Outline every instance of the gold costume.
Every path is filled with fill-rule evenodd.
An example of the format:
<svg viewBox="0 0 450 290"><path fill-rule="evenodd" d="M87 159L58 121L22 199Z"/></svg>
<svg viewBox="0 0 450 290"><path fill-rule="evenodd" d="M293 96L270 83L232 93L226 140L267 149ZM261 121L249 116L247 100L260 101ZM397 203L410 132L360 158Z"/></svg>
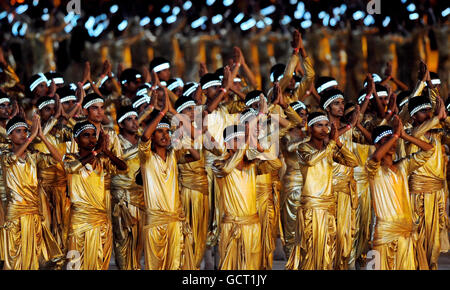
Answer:
<svg viewBox="0 0 450 290"><path fill-rule="evenodd" d="M195 269L194 256L192 250L193 239L191 230L185 219L184 213L180 199L178 183L177 161L179 158L174 150L168 150L165 161L151 150L151 138L146 142L140 141L138 146L144 190L144 198L146 214L145 224L143 234L146 269L153 270L162 270Z"/></svg>
<svg viewBox="0 0 450 290"><path fill-rule="evenodd" d="M256 192L256 164L253 162L245 165L240 171L236 167L243 159L246 149L241 149L231 156L227 154L221 159L214 161L212 169L217 178L217 182L221 190L220 202L222 217L221 215L220 227L219 246L220 262L219 269L224 270L259 270L261 266L262 253L261 228L260 222L257 211Z"/></svg>
<svg viewBox="0 0 450 290"><path fill-rule="evenodd" d="M112 236L110 193L106 188L106 178L111 174L116 174L116 169L109 159L103 157L94 159L93 164L88 163L83 166L79 159L79 154L66 154L64 162L64 167L68 177L68 188L72 205L70 219L68 249L68 255L76 257L72 262L76 269L87 270L108 270L112 250L113 234Z"/></svg>
<svg viewBox="0 0 450 290"><path fill-rule="evenodd" d="M55 165L57 162L49 155L38 152L26 151L23 159L19 157L12 152L5 152L2 156L2 163L7 190L7 195L8 201L3 236L4 249L3 249L5 260L4 269L15 270L36 270L46 262L51 261L55 261L62 258L62 254L55 240L45 222L42 212L42 207L40 195L38 188L38 182L37 171Z"/></svg>
<svg viewBox="0 0 450 290"><path fill-rule="evenodd" d="M62 164L60 163L44 169L38 172L39 184L39 189L41 192L41 197L46 206L46 213L48 217L48 224L62 251L66 253L67 247L68 230L70 219L70 199L67 193L67 177ZM71 130L66 127L57 126L57 119L51 117L43 127L43 132L47 139L63 156L66 151L66 141L70 140L72 134ZM45 144L41 141L33 144L34 149L46 154L50 153Z"/></svg>
<svg viewBox="0 0 450 290"><path fill-rule="evenodd" d="M208 231L209 213L208 182L207 173L205 169L205 155L203 150L200 151L201 159L196 161L183 163L178 163L180 195L186 217L192 231L193 237L193 251L195 258L195 267L199 268L205 252L206 246L206 242Z"/></svg>
<svg viewBox="0 0 450 290"><path fill-rule="evenodd" d="M417 225L416 220L412 214L410 195L408 187L408 176L420 167L424 165L429 158L433 155L436 149L434 146L432 150L424 151L420 151L397 161L394 165L395 170L381 165L381 162L376 162L370 159L365 166L369 176L370 188L376 221L373 240L373 250L377 251L379 256L379 265L378 269L385 270L405 270L428 269L426 254L420 242L418 242Z"/></svg>
<svg viewBox="0 0 450 290"><path fill-rule="evenodd" d="M419 241L425 249L429 268L433 270L438 268L438 260L440 252L448 252L447 248L441 248L441 239L448 239L448 234L446 228L447 220L446 216L445 187L445 170L446 162L441 143L441 139L443 133L437 117L432 118L434 119L425 122L413 130L413 136L429 143L433 144L436 149L430 159L421 167L412 173L409 177L409 189L411 193L411 203L416 218L418 218L418 229ZM410 154L418 151L417 145L409 144L408 153ZM429 137L425 134L429 132ZM443 244L449 244L444 242Z"/></svg>
<svg viewBox="0 0 450 290"><path fill-rule="evenodd" d="M114 240L114 251L116 263L121 270L141 270L140 260L143 252L143 239L142 235L145 215L145 209L143 191L143 187L136 184L135 177L140 168L140 164L137 145L134 145L120 134L119 137L123 153L122 158L127 164L129 170L125 173L112 176L111 183L112 220Z"/></svg>
<svg viewBox="0 0 450 290"><path fill-rule="evenodd" d="M334 140L330 140L327 146L322 150L317 150L308 143L301 144L298 149L298 156L303 179L303 187L300 199L300 206L297 216L298 226L295 244L286 265L286 269L295 270L299 269L322 270L329 270L333 269L335 263L336 247L336 198L334 194L332 186L333 168L333 160L344 165L353 167L358 165L353 153L344 146L338 149Z"/></svg>

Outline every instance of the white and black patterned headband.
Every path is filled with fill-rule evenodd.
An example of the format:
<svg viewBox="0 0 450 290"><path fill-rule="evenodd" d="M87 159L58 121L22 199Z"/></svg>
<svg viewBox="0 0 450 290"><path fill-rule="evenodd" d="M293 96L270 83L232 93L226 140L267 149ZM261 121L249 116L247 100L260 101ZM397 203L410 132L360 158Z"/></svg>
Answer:
<svg viewBox="0 0 450 290"><path fill-rule="evenodd" d="M55 104L55 100L51 99L41 103L38 107L39 110L41 110L46 106L53 104Z"/></svg>
<svg viewBox="0 0 450 290"><path fill-rule="evenodd" d="M143 97L133 103L132 106L133 108L137 108L141 105L145 103L150 103L151 98L147 95L144 95Z"/></svg>
<svg viewBox="0 0 450 290"><path fill-rule="evenodd" d="M70 95L65 97L64 97L60 99L60 102L63 103L73 100L74 101L78 100L76 99L78 98L74 95Z"/></svg>
<svg viewBox="0 0 450 290"><path fill-rule="evenodd" d="M314 118L308 122L308 127L310 127L316 123L322 121L329 121L329 120L326 115L321 115L319 116L318 116Z"/></svg>
<svg viewBox="0 0 450 290"><path fill-rule="evenodd" d="M374 143L375 144L377 143L383 138L390 135L393 135L393 131L391 129L387 129L389 130L384 131L379 135L375 138Z"/></svg>
<svg viewBox="0 0 450 290"><path fill-rule="evenodd" d="M219 86L223 83L219 80L213 80L211 81L210 81L206 83L202 86L203 91L204 90L210 87L215 86Z"/></svg>
<svg viewBox="0 0 450 290"><path fill-rule="evenodd" d="M135 116L138 117L138 116L137 112L133 111L132 111L125 113L120 119L119 117L118 123L120 123L126 119L127 118L131 116Z"/></svg>
<svg viewBox="0 0 450 290"><path fill-rule="evenodd" d="M240 122L243 123L247 121L251 116L256 116L256 112L252 109L251 109L244 114L240 116Z"/></svg>
<svg viewBox="0 0 450 290"><path fill-rule="evenodd" d="M224 140L224 142L227 142L234 138L241 136L245 136L245 132L243 131L237 131L239 132L235 132L226 136Z"/></svg>
<svg viewBox="0 0 450 290"><path fill-rule="evenodd" d="M11 134L14 130L20 127L24 127L28 129L28 124L23 122L19 122L11 126L6 133L7 135Z"/></svg>
<svg viewBox="0 0 450 290"><path fill-rule="evenodd" d="M449 112L450 110L450 103L449 103L446 108Z"/></svg>
<svg viewBox="0 0 450 290"><path fill-rule="evenodd" d="M0 98L0 104L8 102L10 103L11 102L9 98Z"/></svg>
<svg viewBox="0 0 450 290"><path fill-rule="evenodd" d="M26 123L22 122L19 122L15 124L10 127L7 132L7 135L10 135L15 129L20 127L24 127L28 129L28 125Z"/></svg>
<svg viewBox="0 0 450 290"><path fill-rule="evenodd" d="M292 109L296 110L301 109L307 110L306 109L306 107L304 103L299 101L295 103L292 107Z"/></svg>
<svg viewBox="0 0 450 290"><path fill-rule="evenodd" d="M193 85L183 93L183 96L188 96L192 93L198 88L199 84L196 83Z"/></svg>
<svg viewBox="0 0 450 290"><path fill-rule="evenodd" d="M432 108L432 105L430 103L426 103L421 105L420 105L416 107L412 110L411 109L410 115L411 117L416 113L421 110L429 108Z"/></svg>
<svg viewBox="0 0 450 290"><path fill-rule="evenodd" d="M337 86L338 84L336 80L332 80L330 81L329 81L323 84L317 88L317 92L320 94L323 91L333 86Z"/></svg>
<svg viewBox="0 0 450 290"><path fill-rule="evenodd" d="M165 128L170 129L170 125L169 124L164 122L160 122L160 124L159 122L156 128L157 129Z"/></svg>
<svg viewBox="0 0 450 290"><path fill-rule="evenodd" d="M341 94L336 94L331 97L324 103L323 108L324 109L325 109L334 101L338 99L344 99L343 95Z"/></svg>
<svg viewBox="0 0 450 290"><path fill-rule="evenodd" d="M86 103L83 107L84 109L88 109L91 106L96 103L104 103L104 100L100 98L95 98L97 99L94 99Z"/></svg>
<svg viewBox="0 0 450 290"><path fill-rule="evenodd" d="M183 87L184 85L183 81L179 78L177 78L175 82L174 82L168 86L167 87L168 90L172 91L177 88L179 87Z"/></svg>
<svg viewBox="0 0 450 290"><path fill-rule="evenodd" d="M366 94L361 95L358 99L358 103L360 104L363 103L366 96ZM373 94L371 94L369 98L369 99L373 99Z"/></svg>
<svg viewBox="0 0 450 290"><path fill-rule="evenodd" d="M260 101L260 96L263 94L261 94L256 97L249 100L245 103L247 107L248 106L252 105L252 104ZM264 96L266 99L267 102L267 98Z"/></svg>
<svg viewBox="0 0 450 290"><path fill-rule="evenodd" d="M376 92L378 93L376 94L380 97L384 96L388 96L388 92L383 90L383 91Z"/></svg>
<svg viewBox="0 0 450 290"><path fill-rule="evenodd" d="M180 113L185 109L188 107L193 106L197 105L196 104L193 100L190 100L186 102L179 106L176 110L179 114Z"/></svg>
<svg viewBox="0 0 450 290"><path fill-rule="evenodd" d="M136 74L135 77L135 79L141 78L143 76L140 74ZM127 82L129 81L127 79L123 79L125 80L122 80L121 84L122 82L122 85L126 83Z"/></svg>
<svg viewBox="0 0 450 290"><path fill-rule="evenodd" d="M39 77L39 78L34 81L30 86L30 91L33 91L40 83L45 82L47 86L48 81L44 74L42 73L38 73Z"/></svg>
<svg viewBox="0 0 450 290"><path fill-rule="evenodd" d="M104 76L100 81L99 86L100 88L109 78L109 76L108 75ZM111 74L111 77L114 77L114 74Z"/></svg>
<svg viewBox="0 0 450 290"><path fill-rule="evenodd" d="M50 86L52 81L56 84L54 85L64 84L64 79L61 77L57 77L49 80L47 80L47 86Z"/></svg>
<svg viewBox="0 0 450 290"><path fill-rule="evenodd" d="M273 71L270 75L270 78L271 82L274 82L274 73ZM281 80L283 78L284 74L281 74L277 79L277 81Z"/></svg>
<svg viewBox="0 0 450 290"><path fill-rule="evenodd" d="M96 127L92 124L88 123L89 124L86 124L81 127L74 133L74 137L76 138L84 131L88 129L94 129L92 130L96 131Z"/></svg>
<svg viewBox="0 0 450 290"><path fill-rule="evenodd" d="M431 84L436 85L441 84L441 80L439 79L431 79ZM427 84L425 81L425 86L427 86Z"/></svg>
<svg viewBox="0 0 450 290"><path fill-rule="evenodd" d="M163 70L170 68L170 64L167 62L165 63L163 63L159 65L155 66L153 70L157 73Z"/></svg>
<svg viewBox="0 0 450 290"><path fill-rule="evenodd" d="M401 107L405 105L409 100L408 97L404 97L406 98L400 102L399 106Z"/></svg>
<svg viewBox="0 0 450 290"><path fill-rule="evenodd" d="M136 95L139 96L147 95L147 88L143 88L139 90L136 92Z"/></svg>

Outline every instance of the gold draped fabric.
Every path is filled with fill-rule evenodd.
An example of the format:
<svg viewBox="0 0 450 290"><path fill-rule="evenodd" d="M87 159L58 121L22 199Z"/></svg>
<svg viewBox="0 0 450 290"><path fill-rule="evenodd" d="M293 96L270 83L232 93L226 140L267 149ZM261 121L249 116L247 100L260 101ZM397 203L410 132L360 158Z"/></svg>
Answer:
<svg viewBox="0 0 450 290"><path fill-rule="evenodd" d="M48 155L38 152L26 151L23 159L18 157L12 152L4 152L2 155L2 166L3 168L8 200L4 230L2 234L3 246L2 250L5 260L4 269L17 270L36 270L45 263L51 261L55 261L62 258L62 253L45 222L42 212L42 206L40 193L38 190L38 181L37 174L38 170L52 166L56 164L55 160Z"/></svg>
<svg viewBox="0 0 450 290"><path fill-rule="evenodd" d="M140 141L138 146L141 171L143 181L144 195L144 200L146 212L146 221L143 234L144 242L144 250L146 269L153 270L160 270L195 269L194 258L192 250L192 234L189 226L185 221L179 193L177 162L177 157L174 150L168 150L165 161L157 154L153 153L151 149L151 138L146 142Z"/></svg>
<svg viewBox="0 0 450 290"><path fill-rule="evenodd" d="M286 165L286 171L282 179L281 201L280 199L281 208L280 217L283 229L283 235L284 251L287 257L289 257L294 243L297 229L297 216L298 208L300 205L300 198L302 190L303 178L297 156L296 152L298 145L304 140L298 140L293 138L288 134L281 139L281 149ZM295 147L291 149L290 147Z"/></svg>
<svg viewBox="0 0 450 290"><path fill-rule="evenodd" d="M209 213L208 182L207 174L205 168L205 160L204 151L200 151L201 159L197 161L178 164L180 188L180 195L187 221L192 231L193 237L193 250L195 258L195 262L196 268L200 268L200 264L204 255L206 247L206 240L208 231Z"/></svg>
<svg viewBox="0 0 450 290"><path fill-rule="evenodd" d="M333 161L338 162L344 165L353 167L358 164L352 152L344 146L338 150L335 141L331 140L324 150L317 150L308 143L302 143L299 147L297 152L300 164L300 168L303 178L303 187L300 201L300 205L297 216L298 228L295 244L286 265L286 269L317 269L333 269L335 263L336 241L336 198L333 192L332 183L333 171Z"/></svg>
<svg viewBox="0 0 450 290"><path fill-rule="evenodd" d="M413 172L425 164L428 159L434 154L435 146L433 149L428 151L420 151L404 158L395 163L395 169L383 166L371 159L367 162L366 167L369 176L370 188L372 196L373 207L376 219L374 231L374 250L378 251L380 262L379 268L383 270L422 269L428 269L425 252L422 244L417 242L417 233L413 225L418 223L413 215L408 184L408 176Z"/></svg>
<svg viewBox="0 0 450 290"><path fill-rule="evenodd" d="M82 165L78 160L80 155L74 154L66 154L64 162L65 170L68 176L68 188L72 207L71 205L68 248L68 253L73 253L75 259L70 261L76 265L75 269L88 270L108 270L112 249L113 236L112 232L111 217L110 191L105 188L107 176L118 173L115 168L111 163L109 159L103 158L97 158L90 164Z"/></svg>
<svg viewBox="0 0 450 290"><path fill-rule="evenodd" d="M441 150L442 146L441 139L443 134L437 117L425 122L418 127L414 128L412 132L414 136L426 142L433 144L436 149L430 159L421 167L412 173L409 177L409 187L411 194L411 200L415 217L418 219L418 229L419 241L425 248L429 269L437 269L438 265L438 260L440 252L447 252L448 239L447 224L447 218L445 196L445 174L446 158L444 152ZM410 154L418 151L417 146L410 144L407 149ZM441 239L443 246L441 248Z"/></svg>
<svg viewBox="0 0 450 290"><path fill-rule="evenodd" d="M114 247L115 259L119 269L126 270L141 270L140 260L143 252L143 239L142 235L145 215L145 209L143 193L143 187L136 184L135 177L140 168L140 164L137 145L134 145L120 134L119 137L123 153L122 158L127 163L128 169L126 173L114 175L111 180L112 212L112 220L114 241Z"/></svg>
<svg viewBox="0 0 450 290"><path fill-rule="evenodd" d="M212 169L217 178L217 183L221 189L220 204L223 215L220 225L219 247L220 261L219 268L223 270L259 270L261 266L262 253L261 228L257 211L256 174L256 166L254 162L248 163L240 170L236 168L239 163L242 162L246 149L242 149L231 155L229 152L221 159L214 161Z"/></svg>
<svg viewBox="0 0 450 290"><path fill-rule="evenodd" d="M274 198L272 190L272 180L270 172L265 174L257 175L256 180L256 199L258 215L260 220L262 241L262 260L261 269L268 270L272 269L273 257L273 252L275 249L274 229L275 225L275 211Z"/></svg>

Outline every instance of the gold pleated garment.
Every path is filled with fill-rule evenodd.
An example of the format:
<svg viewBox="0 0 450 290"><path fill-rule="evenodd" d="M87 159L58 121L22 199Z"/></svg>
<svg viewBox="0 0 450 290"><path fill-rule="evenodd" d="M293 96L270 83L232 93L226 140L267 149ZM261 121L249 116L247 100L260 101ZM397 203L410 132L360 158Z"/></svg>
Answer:
<svg viewBox="0 0 450 290"><path fill-rule="evenodd" d="M285 174L283 178L283 186L281 204L281 210L280 217L282 224L283 228L284 246L284 250L287 258L289 257L292 251L293 246L295 242L295 238L297 230L297 217L298 209L300 205L300 200L302 188L303 180L300 170L295 170Z"/></svg>
<svg viewBox="0 0 450 290"><path fill-rule="evenodd" d="M423 245L430 270L436 270L438 267L438 260L441 248L441 233L446 226L445 195L444 184L444 180L425 176L419 176L414 174L410 176L409 182L412 198L412 203L415 216L417 217L419 222L418 227L418 234L419 242Z"/></svg>
<svg viewBox="0 0 450 290"><path fill-rule="evenodd" d="M140 260L143 252L143 239L142 235L143 231L145 215L143 196L142 190L138 190L134 193L127 189L117 189L115 188L111 190L113 198L112 199L112 208L113 206L112 220L114 240L114 250L116 262L120 270L140 270L141 268ZM123 194L125 198L118 201L115 197Z"/></svg>
<svg viewBox="0 0 450 290"><path fill-rule="evenodd" d="M112 226L106 211L83 204L77 204L73 203L71 211L71 222L69 238L69 251L77 251L80 256L79 265L79 270L107 270L109 266L112 250ZM77 263L78 261L72 259L72 263Z"/></svg>
<svg viewBox="0 0 450 290"><path fill-rule="evenodd" d="M373 250L377 251L379 255L379 270L427 270L428 268L425 252L422 245L418 242L418 238L416 226L411 222L406 219L395 220L391 221L384 221L380 219L377 219L374 232L373 246Z"/></svg>
<svg viewBox="0 0 450 290"><path fill-rule="evenodd" d="M191 270L196 269L192 249L193 238L191 230L185 220L181 207L177 212L167 212L156 210L146 210L146 223L144 227L144 248L146 252L145 256L146 270Z"/></svg>
<svg viewBox="0 0 450 290"><path fill-rule="evenodd" d="M192 231L193 237L193 251L195 258L195 262L196 268L200 268L200 264L203 258L205 252L207 235L208 231L209 212L208 181L203 159L198 161L178 164L180 185L180 198L184 208L186 219Z"/></svg>
<svg viewBox="0 0 450 290"><path fill-rule="evenodd" d="M297 215L298 225L298 233L302 235L296 237L296 243L286 264L286 269L293 270L332 270L334 266L336 247L336 220L335 216L336 208L336 200L332 197L328 197L324 198L307 196L303 195L301 198L301 204Z"/></svg>
<svg viewBox="0 0 450 290"><path fill-rule="evenodd" d="M271 175L268 172L267 174L257 175L256 180L256 205L261 226L262 246L262 258L261 269L266 270L272 269L273 257L273 252L275 249L275 231L276 221L274 201Z"/></svg>
<svg viewBox="0 0 450 290"><path fill-rule="evenodd" d="M361 258L365 259L367 253L370 247L369 243L371 238L372 212L372 204L369 186L368 177L365 171L358 170L355 169L354 174L356 182L356 188L358 195L359 200L357 209L356 210L356 214L357 230L354 242L355 254L355 259Z"/></svg>
<svg viewBox="0 0 450 290"><path fill-rule="evenodd" d="M261 266L261 229L258 214L253 214L255 215L237 217L226 215L221 219L221 228L219 240L219 250L221 254L219 269L224 270L260 270Z"/></svg>
<svg viewBox="0 0 450 290"><path fill-rule="evenodd" d="M356 194L356 184L353 178L349 177L338 181L338 183L333 186L333 190L335 193L337 198L336 223L337 232L336 237L336 246L335 269L344 270L348 269L356 228L356 207L355 202L351 200Z"/></svg>

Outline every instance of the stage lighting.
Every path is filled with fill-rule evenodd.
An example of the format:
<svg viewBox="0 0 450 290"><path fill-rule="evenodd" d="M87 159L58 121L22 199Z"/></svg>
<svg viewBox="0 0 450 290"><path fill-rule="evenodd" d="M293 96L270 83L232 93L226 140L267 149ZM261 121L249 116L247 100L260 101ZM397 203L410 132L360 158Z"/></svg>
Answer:
<svg viewBox="0 0 450 290"><path fill-rule="evenodd" d="M271 18L267 17L266 18L265 16L264 21L267 25L272 25L273 21Z"/></svg>
<svg viewBox="0 0 450 290"><path fill-rule="evenodd" d="M234 19L234 21L236 24L240 22L244 17L244 13L240 12Z"/></svg>
<svg viewBox="0 0 450 290"><path fill-rule="evenodd" d="M287 16L289 15L284 15L283 19L281 20L281 24L284 25L286 25L290 23L291 21L291 17Z"/></svg>
<svg viewBox="0 0 450 290"><path fill-rule="evenodd" d="M407 8L408 11L411 12L415 11L416 7L414 3L412 3L408 5Z"/></svg>
<svg viewBox="0 0 450 290"><path fill-rule="evenodd" d="M311 15L310 12L305 12L304 15L304 19L306 20L310 20L311 19Z"/></svg>
<svg viewBox="0 0 450 290"><path fill-rule="evenodd" d="M211 22L212 20L212 24L216 24L222 21L223 20L223 16L220 14L215 15L213 18L212 16Z"/></svg>
<svg viewBox="0 0 450 290"><path fill-rule="evenodd" d="M18 35L18 27L20 26L20 22L18 21L16 22L12 25L12 26L11 30L13 35L16 36Z"/></svg>
<svg viewBox="0 0 450 290"><path fill-rule="evenodd" d="M322 22L324 26L328 26L330 17L328 14L325 14L325 15Z"/></svg>
<svg viewBox="0 0 450 290"><path fill-rule="evenodd" d="M27 23L23 23L22 26L22 27L19 31L19 35L22 36L24 36L27 30L27 25L28 27Z"/></svg>
<svg viewBox="0 0 450 290"><path fill-rule="evenodd" d="M375 20L372 15L367 15L363 22L365 22L363 23L367 26L369 26L375 23Z"/></svg>
<svg viewBox="0 0 450 290"><path fill-rule="evenodd" d="M383 27L387 27L389 25L390 21L390 17L388 15L383 21L382 23Z"/></svg>
<svg viewBox="0 0 450 290"><path fill-rule="evenodd" d="M120 7L116 4L112 5L110 8L110 12L113 14L117 12L119 8Z"/></svg>
<svg viewBox="0 0 450 290"><path fill-rule="evenodd" d="M151 19L147 16L145 16L145 17L141 19L139 24L141 25L139 26L144 26L150 23Z"/></svg>
<svg viewBox="0 0 450 290"><path fill-rule="evenodd" d="M85 27L88 31L89 30L94 26L95 22L95 18L92 16L91 15L85 23Z"/></svg>
<svg viewBox="0 0 450 290"><path fill-rule="evenodd" d="M340 7L340 11L343 15L344 14L347 8L347 5L346 4L342 4Z"/></svg>
<svg viewBox="0 0 450 290"><path fill-rule="evenodd" d="M227 7L233 4L234 0L224 0L223 3L223 5Z"/></svg>
<svg viewBox="0 0 450 290"><path fill-rule="evenodd" d="M291 0L288 2L292 5L298 4L297 3L297 1L299 0Z"/></svg>
<svg viewBox="0 0 450 290"><path fill-rule="evenodd" d="M189 10L192 6L192 2L190 1L186 1L183 5L183 9L185 10Z"/></svg>
<svg viewBox="0 0 450 290"><path fill-rule="evenodd" d="M264 28L265 26L265 22L263 20L259 20L256 24L256 27L260 29Z"/></svg>
<svg viewBox="0 0 450 290"><path fill-rule="evenodd" d="M161 17L158 17L154 19L154 25L157 26L161 25L163 21Z"/></svg>
<svg viewBox="0 0 450 290"><path fill-rule="evenodd" d="M353 19L356 21L362 19L364 17L365 13L361 11L357 11L353 13Z"/></svg>
<svg viewBox="0 0 450 290"><path fill-rule="evenodd" d="M28 5L26 4L22 5L21 5L16 8L16 13L20 15L21 14L25 12L28 8Z"/></svg>
<svg viewBox="0 0 450 290"><path fill-rule="evenodd" d="M203 16L201 17L196 20L192 22L191 26L194 30L195 29L199 27L204 24L204 23L208 18L207 16Z"/></svg>
<svg viewBox="0 0 450 290"><path fill-rule="evenodd" d="M250 19L244 22L240 25L241 30L245 31L251 28L256 25L256 20L252 18L250 18Z"/></svg>
<svg viewBox="0 0 450 290"><path fill-rule="evenodd" d="M269 5L271 6L266 7L262 9L261 9L260 13L265 16L266 16L274 12L275 12L276 9L274 5Z"/></svg>
<svg viewBox="0 0 450 290"><path fill-rule="evenodd" d="M210 6L214 4L215 2L215 0L206 0L207 7L208 6Z"/></svg>
<svg viewBox="0 0 450 290"><path fill-rule="evenodd" d="M450 14L450 7L448 8L446 8L446 9L442 11L441 15L443 16L441 17L445 17Z"/></svg>
<svg viewBox="0 0 450 290"><path fill-rule="evenodd" d="M178 15L181 9L179 8L181 7L175 6L172 10L172 14L174 15Z"/></svg>
<svg viewBox="0 0 450 290"><path fill-rule="evenodd" d="M309 28L312 24L313 23L309 20L304 20L306 21L301 22L301 26L304 30L305 29Z"/></svg>
<svg viewBox="0 0 450 290"><path fill-rule="evenodd" d="M41 17L42 20L44 21L48 21L50 17L50 16L47 12L45 15L44 13Z"/></svg>
<svg viewBox="0 0 450 290"><path fill-rule="evenodd" d="M409 19L412 20L417 20L419 18L419 14L416 12L417 13L413 13L409 15Z"/></svg>
<svg viewBox="0 0 450 290"><path fill-rule="evenodd" d="M164 13L168 13L170 10L170 6L168 5L166 5L162 7L161 12Z"/></svg>
<svg viewBox="0 0 450 290"><path fill-rule="evenodd" d="M5 18L8 14L6 11L4 11L0 13L0 19L1 19Z"/></svg>
<svg viewBox="0 0 450 290"><path fill-rule="evenodd" d="M33 6L37 6L39 4L39 0L33 0Z"/></svg>
<svg viewBox="0 0 450 290"><path fill-rule="evenodd" d="M333 17L330 21L330 26L334 27L337 23L337 20L334 18Z"/></svg>
<svg viewBox="0 0 450 290"><path fill-rule="evenodd" d="M175 22L177 18L175 15L172 15L166 18L166 22L169 24L171 24Z"/></svg>

